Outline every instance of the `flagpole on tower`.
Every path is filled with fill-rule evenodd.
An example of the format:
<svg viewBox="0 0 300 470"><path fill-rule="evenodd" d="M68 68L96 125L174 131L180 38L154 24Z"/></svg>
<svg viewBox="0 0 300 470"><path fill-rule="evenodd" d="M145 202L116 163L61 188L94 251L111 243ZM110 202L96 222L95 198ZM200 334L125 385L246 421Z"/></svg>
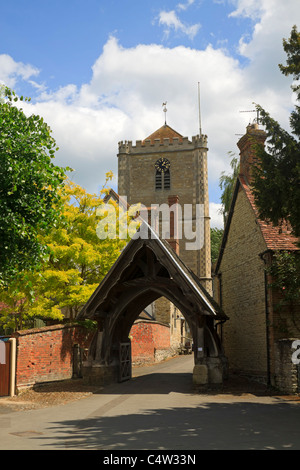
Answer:
<svg viewBox="0 0 300 470"><path fill-rule="evenodd" d="M199 128L200 138L202 135L201 118L201 114L200 97L200 82L198 82L198 102L199 118Z"/></svg>

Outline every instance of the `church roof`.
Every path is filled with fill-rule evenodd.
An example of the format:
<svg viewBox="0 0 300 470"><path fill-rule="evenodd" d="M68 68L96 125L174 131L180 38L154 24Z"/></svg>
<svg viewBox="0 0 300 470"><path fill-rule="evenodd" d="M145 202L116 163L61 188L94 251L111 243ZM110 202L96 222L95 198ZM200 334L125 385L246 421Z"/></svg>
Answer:
<svg viewBox="0 0 300 470"><path fill-rule="evenodd" d="M150 140L153 144L156 139L160 139L160 140L163 144L163 139L165 138L169 138L171 143L172 142L174 138L178 138L180 143L181 141L182 143L183 136L166 124L164 124L164 125L149 136L143 141L148 140Z"/></svg>

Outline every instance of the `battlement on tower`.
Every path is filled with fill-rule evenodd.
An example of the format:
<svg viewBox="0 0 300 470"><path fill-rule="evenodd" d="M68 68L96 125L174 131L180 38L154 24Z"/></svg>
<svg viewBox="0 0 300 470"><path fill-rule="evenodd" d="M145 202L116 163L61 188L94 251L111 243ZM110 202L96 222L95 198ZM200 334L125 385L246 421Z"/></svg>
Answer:
<svg viewBox="0 0 300 470"><path fill-rule="evenodd" d="M120 141L118 144L119 150L119 154L136 154L145 153L160 152L171 151L190 150L196 148L203 148L207 149L207 135L198 135L192 137L192 141L187 137L183 137L181 138L177 137L158 139L150 140L152 139L138 140L136 141L135 145L130 141Z"/></svg>

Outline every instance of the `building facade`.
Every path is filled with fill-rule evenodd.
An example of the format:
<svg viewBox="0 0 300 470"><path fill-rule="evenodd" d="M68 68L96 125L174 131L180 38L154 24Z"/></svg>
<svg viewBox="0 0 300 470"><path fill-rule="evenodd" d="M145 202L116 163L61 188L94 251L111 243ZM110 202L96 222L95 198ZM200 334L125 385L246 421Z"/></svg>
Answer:
<svg viewBox="0 0 300 470"><path fill-rule="evenodd" d="M272 264L273 257L277 252L298 250L297 241L288 225L279 228L260 219L252 190L252 167L257 163L255 149L257 144L264 145L266 134L257 124L251 124L247 128L245 135L238 142L240 153L240 173L237 180L218 260L216 264L214 276L214 297L229 318L223 326L221 335L225 353L232 371L255 377L288 392L292 391L292 385L287 383L282 372L284 363L281 350L286 345L281 341L291 338L299 337L300 328L299 313L300 306L287 303L279 308L280 293L272 287L273 280L266 269ZM294 367L291 360L292 352L290 348L289 364Z"/></svg>

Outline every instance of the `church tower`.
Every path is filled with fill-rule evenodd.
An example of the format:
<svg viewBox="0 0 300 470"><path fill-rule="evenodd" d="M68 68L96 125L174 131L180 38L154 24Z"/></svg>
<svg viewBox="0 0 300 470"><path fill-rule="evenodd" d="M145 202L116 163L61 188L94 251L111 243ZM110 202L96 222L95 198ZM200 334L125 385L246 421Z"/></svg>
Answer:
<svg viewBox="0 0 300 470"><path fill-rule="evenodd" d="M179 256L186 264L200 279L203 287L212 295L210 233L209 203L208 194L207 152L207 136L203 135L194 136L191 140L183 136L165 123L163 126L144 139L136 141L135 146L131 141L119 142L118 163L118 195L127 197L127 201L130 205L140 203L148 208L154 205L170 204L170 200L177 200L182 214L182 219L186 225L181 227L181 236L179 236ZM197 227L201 231L200 235L201 239L193 239L187 229L188 224L197 238ZM201 223L198 221L201 216Z"/></svg>

